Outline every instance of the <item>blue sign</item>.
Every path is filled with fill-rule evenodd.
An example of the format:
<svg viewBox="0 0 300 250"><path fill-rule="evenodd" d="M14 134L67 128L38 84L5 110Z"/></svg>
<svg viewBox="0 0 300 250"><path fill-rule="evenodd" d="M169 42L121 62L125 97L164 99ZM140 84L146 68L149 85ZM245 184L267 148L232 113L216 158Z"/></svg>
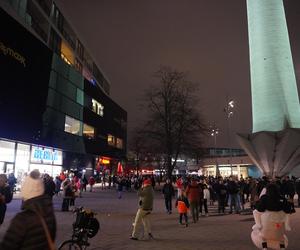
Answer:
<svg viewBox="0 0 300 250"><path fill-rule="evenodd" d="M58 159L58 154L57 152L52 150L52 149L33 148L34 152L33 153L33 159L36 160L37 160L54 161Z"/></svg>

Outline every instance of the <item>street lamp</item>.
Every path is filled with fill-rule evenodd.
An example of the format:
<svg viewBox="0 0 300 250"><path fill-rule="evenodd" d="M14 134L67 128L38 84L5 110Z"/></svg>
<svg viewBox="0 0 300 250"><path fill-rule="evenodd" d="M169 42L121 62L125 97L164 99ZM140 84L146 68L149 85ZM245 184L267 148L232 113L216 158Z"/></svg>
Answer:
<svg viewBox="0 0 300 250"><path fill-rule="evenodd" d="M232 118L234 114L235 103L236 102L232 99L228 101L226 107L225 105L224 111L226 114L227 121L228 127L228 145L230 148L230 160L231 172L231 176L232 174L232 152L230 136L231 125L230 122L230 118Z"/></svg>
<svg viewBox="0 0 300 250"><path fill-rule="evenodd" d="M217 151L216 147L217 143L217 137L219 133L219 129L215 127L212 127L210 133L211 135L214 139L214 155L216 162L216 176L219 176L220 173L219 172L218 164L217 159L217 155L216 151Z"/></svg>

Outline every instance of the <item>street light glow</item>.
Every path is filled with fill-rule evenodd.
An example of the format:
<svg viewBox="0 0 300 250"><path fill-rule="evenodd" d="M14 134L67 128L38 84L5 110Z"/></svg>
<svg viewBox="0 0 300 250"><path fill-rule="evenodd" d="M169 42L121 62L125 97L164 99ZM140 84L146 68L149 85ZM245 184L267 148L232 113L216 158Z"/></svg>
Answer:
<svg viewBox="0 0 300 250"><path fill-rule="evenodd" d="M228 104L230 108L234 108L235 102L234 104L234 100L230 100Z"/></svg>

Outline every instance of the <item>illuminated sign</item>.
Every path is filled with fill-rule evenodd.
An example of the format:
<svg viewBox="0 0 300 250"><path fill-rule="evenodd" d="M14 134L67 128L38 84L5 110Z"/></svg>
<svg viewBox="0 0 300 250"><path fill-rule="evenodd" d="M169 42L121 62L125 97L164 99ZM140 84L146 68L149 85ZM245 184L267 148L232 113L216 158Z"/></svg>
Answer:
<svg viewBox="0 0 300 250"><path fill-rule="evenodd" d="M9 56L15 59L16 60L25 67L26 67L26 62L24 61L26 61L24 57L22 56L17 52L13 49L6 46L1 42L0 43L0 52L2 52L5 56Z"/></svg>
<svg viewBox="0 0 300 250"><path fill-rule="evenodd" d="M106 158L100 158L100 164L105 164L103 165L110 164L110 159Z"/></svg>
<svg viewBox="0 0 300 250"><path fill-rule="evenodd" d="M59 165L63 164L62 163L62 152L58 150L54 150L50 148L34 147L33 145L32 149L31 160L33 162L41 162L41 161L45 163L53 163Z"/></svg>

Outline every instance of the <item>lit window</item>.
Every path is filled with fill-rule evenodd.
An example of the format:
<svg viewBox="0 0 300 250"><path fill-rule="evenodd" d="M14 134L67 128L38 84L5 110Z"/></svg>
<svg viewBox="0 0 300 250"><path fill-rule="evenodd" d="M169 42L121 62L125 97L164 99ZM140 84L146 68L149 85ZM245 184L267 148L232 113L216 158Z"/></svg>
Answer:
<svg viewBox="0 0 300 250"><path fill-rule="evenodd" d="M90 126L86 124L84 124L83 127L83 135L88 138L91 139L95 138L94 137L95 132L94 131L94 127Z"/></svg>
<svg viewBox="0 0 300 250"><path fill-rule="evenodd" d="M99 115L102 116L104 115L104 106L100 103L93 99L92 100L92 110Z"/></svg>
<svg viewBox="0 0 300 250"><path fill-rule="evenodd" d="M69 133L77 135L81 135L80 130L80 121L68 116L66 116L65 119L65 129L64 131Z"/></svg>
<svg viewBox="0 0 300 250"><path fill-rule="evenodd" d="M67 64L71 65L71 63L63 53L61 53L61 57Z"/></svg>
<svg viewBox="0 0 300 250"><path fill-rule="evenodd" d="M107 139L108 143L108 145L113 146L115 146L115 137L112 135L108 135Z"/></svg>
<svg viewBox="0 0 300 250"><path fill-rule="evenodd" d="M123 140L119 138L116 138L116 147L120 149L124 148L123 147Z"/></svg>

